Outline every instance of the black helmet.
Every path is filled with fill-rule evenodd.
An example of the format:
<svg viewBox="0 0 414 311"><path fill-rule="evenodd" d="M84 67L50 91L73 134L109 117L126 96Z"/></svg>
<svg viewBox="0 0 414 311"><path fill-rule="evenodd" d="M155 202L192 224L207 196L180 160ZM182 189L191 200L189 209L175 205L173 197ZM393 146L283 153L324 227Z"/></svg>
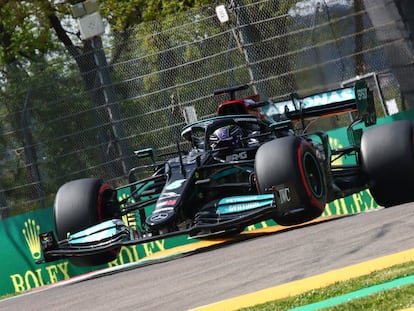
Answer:
<svg viewBox="0 0 414 311"><path fill-rule="evenodd" d="M243 130L239 126L233 125L227 125L229 126L221 127L214 131L212 135L210 135L210 145L212 149L227 147L241 147L241 139L243 136Z"/></svg>

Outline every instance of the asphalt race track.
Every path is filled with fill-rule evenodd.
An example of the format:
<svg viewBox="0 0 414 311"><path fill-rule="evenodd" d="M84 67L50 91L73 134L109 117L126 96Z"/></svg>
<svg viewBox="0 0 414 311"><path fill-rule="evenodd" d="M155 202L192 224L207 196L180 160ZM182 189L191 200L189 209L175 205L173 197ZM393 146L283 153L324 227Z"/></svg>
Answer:
<svg viewBox="0 0 414 311"><path fill-rule="evenodd" d="M292 230L254 238L189 256L151 265L143 266L92 279L33 292L0 301L0 310L88 310L92 311L113 310L155 310L182 311L289 282L397 252L414 248L414 203L333 220Z"/></svg>

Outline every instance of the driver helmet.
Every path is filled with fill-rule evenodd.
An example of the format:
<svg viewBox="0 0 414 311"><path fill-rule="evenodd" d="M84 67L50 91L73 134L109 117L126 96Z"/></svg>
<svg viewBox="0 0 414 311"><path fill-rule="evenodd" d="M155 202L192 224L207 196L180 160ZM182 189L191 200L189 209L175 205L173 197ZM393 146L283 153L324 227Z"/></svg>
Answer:
<svg viewBox="0 0 414 311"><path fill-rule="evenodd" d="M241 138L243 137L243 133L242 129L238 126L234 125L227 125L229 126L221 127L214 131L210 137L210 145L212 149L227 147L241 147Z"/></svg>

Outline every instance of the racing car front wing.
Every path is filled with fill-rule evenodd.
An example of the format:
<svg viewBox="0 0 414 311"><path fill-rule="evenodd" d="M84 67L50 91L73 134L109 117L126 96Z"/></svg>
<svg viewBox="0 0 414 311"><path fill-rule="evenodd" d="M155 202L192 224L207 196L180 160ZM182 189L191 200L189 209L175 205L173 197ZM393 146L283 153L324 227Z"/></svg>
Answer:
<svg viewBox="0 0 414 311"><path fill-rule="evenodd" d="M182 235L187 235L191 238L206 238L216 236L224 232L236 231L241 232L247 226L270 218L276 209L272 194L265 195L245 196L244 201L242 196L231 198L224 198L217 203L217 210L218 212L214 218L203 219L202 217L187 229L154 235L149 233L140 234L125 225L123 221L119 219L108 220L73 234L68 234L67 238L61 241L57 241L52 231L39 234L44 259L37 261L38 264L53 261L69 257L77 257L97 254L112 250L118 249L123 246L129 246L141 244Z"/></svg>

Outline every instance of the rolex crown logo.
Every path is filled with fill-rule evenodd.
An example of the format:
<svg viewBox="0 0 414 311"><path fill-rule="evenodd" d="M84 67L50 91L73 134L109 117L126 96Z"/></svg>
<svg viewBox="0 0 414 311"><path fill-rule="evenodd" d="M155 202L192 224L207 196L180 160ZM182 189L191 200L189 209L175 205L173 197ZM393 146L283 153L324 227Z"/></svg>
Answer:
<svg viewBox="0 0 414 311"><path fill-rule="evenodd" d="M36 224L36 222L32 219L28 219L24 224L24 229L22 229L22 232L25 238L27 244L31 253L33 259L40 259L41 255L41 246L39 238L40 230L40 226Z"/></svg>

